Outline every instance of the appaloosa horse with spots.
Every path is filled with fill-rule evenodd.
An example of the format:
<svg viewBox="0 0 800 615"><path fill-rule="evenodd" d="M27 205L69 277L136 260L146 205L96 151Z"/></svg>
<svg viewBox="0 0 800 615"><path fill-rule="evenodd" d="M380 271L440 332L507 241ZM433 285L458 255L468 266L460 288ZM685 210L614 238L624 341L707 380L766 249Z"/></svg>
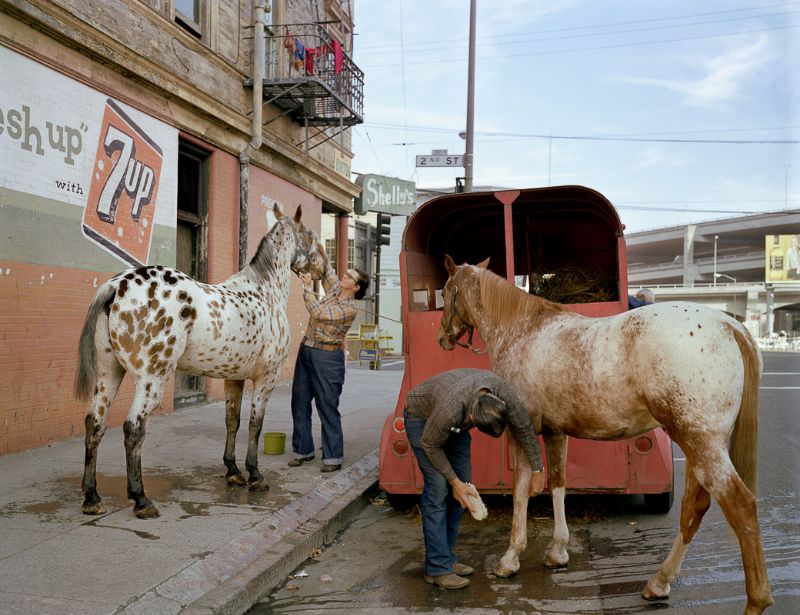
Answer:
<svg viewBox="0 0 800 615"><path fill-rule="evenodd" d="M277 372L289 353L290 334L286 312L292 272L309 272L318 279L324 270L324 252L320 252L318 236L301 221L302 210L298 207L294 217L284 216L276 203L274 210L277 221L259 246L248 266L218 285L203 284L174 269L148 265L119 273L99 288L89 308L80 339L78 367L75 380L76 397L93 399L86 416L85 466L82 484L84 514L100 514L106 511L96 490L96 452L107 426L107 419L115 396L126 371L134 381L134 398L124 425L128 497L133 500L136 517L148 518L160 515L153 503L145 496L141 472L141 452L149 416L161 403L167 382L176 369L193 374L225 379L227 435L223 460L227 468L227 482L257 490L268 490L268 485L258 468L258 444L266 405L276 382ZM239 425L244 380L254 381L245 467L250 476L246 482L235 461L235 440Z"/></svg>
<svg viewBox="0 0 800 615"><path fill-rule="evenodd" d="M658 573L649 580L641 595L648 600L667 598L689 544L714 496L739 540L745 575L747 598L746 615L760 614L772 601L758 522L755 497L757 450L758 391L762 358L752 338L742 325L721 311L690 303L659 303L609 317L592 318L573 313L560 305L529 294L487 270L488 259L478 265L457 265L446 255L445 264L449 277L444 288L444 308L437 340L446 351L454 348L462 334L478 330L494 371L517 386L545 440L549 483L554 509L554 536L544 561L548 567L566 566L569 558L566 548L569 536L564 510L567 436L598 440L618 440L662 426L684 451L686 459L685 491L681 506L680 531ZM527 544L526 517L531 469L524 455L515 450L514 505L510 545L494 570L498 576L508 576L519 570L519 555Z"/></svg>

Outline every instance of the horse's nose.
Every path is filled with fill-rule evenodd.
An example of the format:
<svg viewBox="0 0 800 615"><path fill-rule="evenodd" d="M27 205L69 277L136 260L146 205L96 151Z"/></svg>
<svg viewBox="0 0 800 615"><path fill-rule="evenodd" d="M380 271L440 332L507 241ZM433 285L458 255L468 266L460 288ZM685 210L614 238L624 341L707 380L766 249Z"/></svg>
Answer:
<svg viewBox="0 0 800 615"><path fill-rule="evenodd" d="M445 350L453 350L455 345L450 337L446 335L440 330L437 337L438 342L441 348Z"/></svg>

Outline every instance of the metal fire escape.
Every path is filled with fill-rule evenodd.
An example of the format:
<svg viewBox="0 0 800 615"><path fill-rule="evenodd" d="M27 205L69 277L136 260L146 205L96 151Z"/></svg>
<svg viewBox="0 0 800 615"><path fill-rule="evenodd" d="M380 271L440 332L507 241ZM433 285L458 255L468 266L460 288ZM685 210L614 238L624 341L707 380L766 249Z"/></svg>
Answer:
<svg viewBox="0 0 800 615"><path fill-rule="evenodd" d="M286 114L305 127L305 148L309 150L343 133L345 129L363 122L363 94L364 74L344 51L342 47L319 23L276 25L267 27L263 95L264 104L273 104L284 110L281 114L268 121L265 125ZM326 138L309 146L310 140L324 133ZM244 84L252 86L252 80L247 80ZM325 130L331 128L338 129L331 132Z"/></svg>

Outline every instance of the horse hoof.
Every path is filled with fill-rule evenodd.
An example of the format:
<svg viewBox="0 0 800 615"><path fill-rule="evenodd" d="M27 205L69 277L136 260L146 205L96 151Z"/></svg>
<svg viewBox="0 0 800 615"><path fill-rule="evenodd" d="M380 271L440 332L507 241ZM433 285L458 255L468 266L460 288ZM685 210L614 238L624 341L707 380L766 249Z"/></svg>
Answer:
<svg viewBox="0 0 800 615"><path fill-rule="evenodd" d="M268 491L270 487L266 479L263 478L255 482L250 483L248 487L250 491L264 492Z"/></svg>
<svg viewBox="0 0 800 615"><path fill-rule="evenodd" d="M227 483L232 486L243 487L247 485L247 482L241 474L231 475L226 477Z"/></svg>
<svg viewBox="0 0 800 615"><path fill-rule="evenodd" d="M650 601L668 599L670 591L670 583L662 584L651 578L642 592L642 597L646 600Z"/></svg>
<svg viewBox="0 0 800 615"><path fill-rule="evenodd" d="M566 554L562 556L555 556L551 553L548 553L544 559L544 563L545 567L552 569L563 568L567 568L569 560L569 556Z"/></svg>
<svg viewBox="0 0 800 615"><path fill-rule="evenodd" d="M106 509L102 502L98 502L92 503L84 503L82 506L82 510L83 514L92 515L98 515L106 513Z"/></svg>
<svg viewBox="0 0 800 615"><path fill-rule="evenodd" d="M153 505L149 505L139 509L134 508L134 512L136 517L141 519L145 519L156 518L160 516L158 509Z"/></svg>
<svg viewBox="0 0 800 615"><path fill-rule="evenodd" d="M506 578L510 577L515 574L517 570L498 564L494 569L494 573L497 577Z"/></svg>

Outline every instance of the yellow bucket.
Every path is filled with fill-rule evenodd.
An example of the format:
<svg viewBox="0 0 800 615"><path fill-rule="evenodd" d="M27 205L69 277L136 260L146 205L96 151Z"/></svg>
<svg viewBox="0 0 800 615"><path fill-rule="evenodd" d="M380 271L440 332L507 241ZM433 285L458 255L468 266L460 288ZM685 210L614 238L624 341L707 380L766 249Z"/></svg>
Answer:
<svg viewBox="0 0 800 615"><path fill-rule="evenodd" d="M281 455L284 453L285 443L285 434L281 432L266 432L263 434L264 444L264 453L268 455Z"/></svg>

